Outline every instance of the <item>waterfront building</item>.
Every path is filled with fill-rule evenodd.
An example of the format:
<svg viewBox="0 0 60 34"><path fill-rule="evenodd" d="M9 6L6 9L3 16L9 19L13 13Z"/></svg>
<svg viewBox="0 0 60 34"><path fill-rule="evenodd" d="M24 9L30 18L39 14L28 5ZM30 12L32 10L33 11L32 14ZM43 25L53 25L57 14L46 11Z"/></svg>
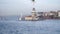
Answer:
<svg viewBox="0 0 60 34"><path fill-rule="evenodd" d="M60 17L60 9L58 12L58 17Z"/></svg>
<svg viewBox="0 0 60 34"><path fill-rule="evenodd" d="M32 16L27 16L26 15L25 20L32 20Z"/></svg>
<svg viewBox="0 0 60 34"><path fill-rule="evenodd" d="M45 12L44 11L43 16L48 16L48 13L50 12Z"/></svg>
<svg viewBox="0 0 60 34"><path fill-rule="evenodd" d="M54 11L50 11L48 14L49 18L56 18L57 16L57 12Z"/></svg>
<svg viewBox="0 0 60 34"><path fill-rule="evenodd" d="M43 16L43 12L37 12L37 16Z"/></svg>
<svg viewBox="0 0 60 34"><path fill-rule="evenodd" d="M37 16L39 19L43 18L44 13L42 12L37 12Z"/></svg>
<svg viewBox="0 0 60 34"><path fill-rule="evenodd" d="M49 13L50 17L52 14L55 18L57 16L57 12L53 11L50 11L50 15Z"/></svg>
<svg viewBox="0 0 60 34"><path fill-rule="evenodd" d="M48 14L50 13L48 12L43 12L43 18L48 19L49 18Z"/></svg>

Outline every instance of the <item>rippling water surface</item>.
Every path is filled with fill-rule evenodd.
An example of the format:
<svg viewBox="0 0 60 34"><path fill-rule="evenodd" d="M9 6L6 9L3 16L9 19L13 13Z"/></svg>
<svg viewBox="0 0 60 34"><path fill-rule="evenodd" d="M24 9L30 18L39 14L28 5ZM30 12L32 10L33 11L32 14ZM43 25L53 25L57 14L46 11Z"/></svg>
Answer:
<svg viewBox="0 0 60 34"><path fill-rule="evenodd" d="M60 20L47 20L35 21L23 21L11 20L1 20L0 23L0 34L60 34Z"/></svg>

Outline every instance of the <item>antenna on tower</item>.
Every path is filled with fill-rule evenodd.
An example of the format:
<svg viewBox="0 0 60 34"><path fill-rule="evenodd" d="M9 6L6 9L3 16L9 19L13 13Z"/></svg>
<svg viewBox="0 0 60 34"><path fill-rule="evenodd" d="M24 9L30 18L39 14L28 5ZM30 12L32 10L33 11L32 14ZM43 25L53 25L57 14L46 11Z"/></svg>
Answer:
<svg viewBox="0 0 60 34"><path fill-rule="evenodd" d="M32 0L34 6L35 3L35 0Z"/></svg>
<svg viewBox="0 0 60 34"><path fill-rule="evenodd" d="M34 2L35 2L35 0L31 0Z"/></svg>

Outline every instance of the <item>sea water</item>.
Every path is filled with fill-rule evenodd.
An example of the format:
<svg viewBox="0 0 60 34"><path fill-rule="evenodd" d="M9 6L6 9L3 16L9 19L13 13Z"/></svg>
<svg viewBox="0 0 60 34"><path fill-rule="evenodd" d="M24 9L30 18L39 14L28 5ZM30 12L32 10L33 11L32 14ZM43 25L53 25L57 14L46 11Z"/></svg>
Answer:
<svg viewBox="0 0 60 34"><path fill-rule="evenodd" d="M0 20L0 34L60 34L60 20L53 20L51 19L52 20L47 20L35 21L18 21L18 18L17 20L18 17L12 18L14 17L9 17L5 20Z"/></svg>

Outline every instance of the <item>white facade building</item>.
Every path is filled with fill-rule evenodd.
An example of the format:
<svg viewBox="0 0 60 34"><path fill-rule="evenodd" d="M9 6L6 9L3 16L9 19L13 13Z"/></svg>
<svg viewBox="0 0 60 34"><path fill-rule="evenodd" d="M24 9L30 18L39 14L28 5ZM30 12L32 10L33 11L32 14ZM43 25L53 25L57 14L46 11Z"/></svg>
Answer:
<svg viewBox="0 0 60 34"><path fill-rule="evenodd" d="M60 17L60 10L58 13L58 17Z"/></svg>

